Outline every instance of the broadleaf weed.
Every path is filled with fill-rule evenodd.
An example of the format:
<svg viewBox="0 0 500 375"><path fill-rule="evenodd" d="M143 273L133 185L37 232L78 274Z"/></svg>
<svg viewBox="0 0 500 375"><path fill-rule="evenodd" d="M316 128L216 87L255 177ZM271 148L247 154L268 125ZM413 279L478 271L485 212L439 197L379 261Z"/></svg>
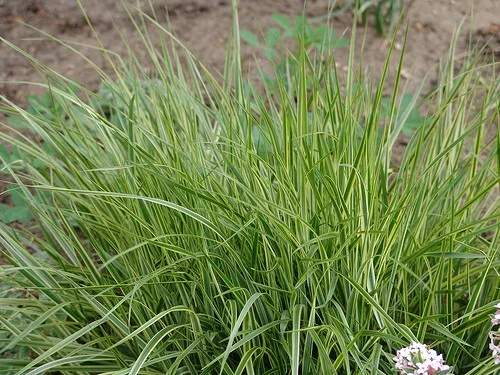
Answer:
<svg viewBox="0 0 500 375"><path fill-rule="evenodd" d="M260 73L266 86L270 89L276 91L279 85L278 80L284 80L285 77L295 77L295 69L298 69L297 61L299 60L299 45L310 53L326 54L336 48L345 47L349 44L347 39L337 37L334 31L324 22L316 26L304 15L296 16L292 22L286 15L280 13L276 13L272 16L278 27L271 28L264 34L262 46L259 37L249 30L241 30L240 35L242 40L254 47L262 47L264 55L275 67L274 72L276 76L272 77L260 71ZM296 47L286 47L288 41Z"/></svg>

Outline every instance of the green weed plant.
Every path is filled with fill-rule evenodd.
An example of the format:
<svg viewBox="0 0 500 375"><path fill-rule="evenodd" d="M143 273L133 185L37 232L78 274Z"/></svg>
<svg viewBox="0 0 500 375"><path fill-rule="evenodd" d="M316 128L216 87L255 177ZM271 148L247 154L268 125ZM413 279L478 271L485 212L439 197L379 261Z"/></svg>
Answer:
<svg viewBox="0 0 500 375"><path fill-rule="evenodd" d="M267 74L262 71L259 72L263 82L269 91L279 91L280 87L283 83L288 84L287 77L295 76L296 72L299 68L300 50L299 46L306 50L309 57L313 54L324 55L328 52L340 47L345 47L349 45L349 41L343 38L337 37L333 29L329 27L328 23L322 22L315 26L312 20L308 19L305 15L296 16L292 21L285 15L280 13L276 13L271 16L278 27L271 27L261 39L251 31L246 29L240 30L240 38L249 45L262 50L263 56L273 65L274 75Z"/></svg>
<svg viewBox="0 0 500 375"><path fill-rule="evenodd" d="M399 20L413 2L413 0L356 0L349 3L357 11L359 16L363 23L367 23L368 19L371 14L374 16L374 22L375 28L380 35L391 36L397 26Z"/></svg>

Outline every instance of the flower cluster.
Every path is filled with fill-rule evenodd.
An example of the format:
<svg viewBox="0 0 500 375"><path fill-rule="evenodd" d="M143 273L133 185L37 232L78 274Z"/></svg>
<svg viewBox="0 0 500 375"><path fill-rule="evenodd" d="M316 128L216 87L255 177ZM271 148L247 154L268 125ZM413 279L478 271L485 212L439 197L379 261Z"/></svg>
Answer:
<svg viewBox="0 0 500 375"><path fill-rule="evenodd" d="M416 342L412 342L409 346L397 351L397 355L393 358L396 363L395 368L400 371L400 375L444 375L446 374L451 375L451 370L450 366L446 365L442 356L443 355L438 355L436 351L428 348L427 345Z"/></svg>
<svg viewBox="0 0 500 375"><path fill-rule="evenodd" d="M492 352L492 355L496 364L500 364L500 327L495 331L491 331L489 334L490 339L490 343L489 347ZM497 309L491 320L492 326L500 325L500 303L495 305L496 309Z"/></svg>

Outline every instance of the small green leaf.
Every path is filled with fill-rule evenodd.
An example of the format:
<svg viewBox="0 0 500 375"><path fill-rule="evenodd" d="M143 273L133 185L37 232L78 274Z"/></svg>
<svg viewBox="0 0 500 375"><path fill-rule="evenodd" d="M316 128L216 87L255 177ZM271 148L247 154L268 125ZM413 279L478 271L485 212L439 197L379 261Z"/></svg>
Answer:
<svg viewBox="0 0 500 375"><path fill-rule="evenodd" d="M54 149L50 143L46 142L44 143L43 143L41 147L43 151L47 154L53 154L55 153Z"/></svg>
<svg viewBox="0 0 500 375"><path fill-rule="evenodd" d="M321 43L326 34L328 30L326 24L325 26L324 24L319 26L315 29L312 29L311 35L311 39L315 41L313 42Z"/></svg>
<svg viewBox="0 0 500 375"><path fill-rule="evenodd" d="M74 81L70 81L67 87L72 93L77 94L80 90L78 82Z"/></svg>
<svg viewBox="0 0 500 375"><path fill-rule="evenodd" d="M42 104L45 108L49 110L53 105L53 101L51 93L49 91L45 91L43 95L40 98L40 104Z"/></svg>
<svg viewBox="0 0 500 375"><path fill-rule="evenodd" d="M28 128L26 121L23 117L14 115L14 116L9 117L7 121L8 121L9 125L17 129L24 129Z"/></svg>
<svg viewBox="0 0 500 375"><path fill-rule="evenodd" d="M9 211L12 207L8 205L4 204L0 204L0 222L7 223L9 223L10 216L9 215L10 211Z"/></svg>
<svg viewBox="0 0 500 375"><path fill-rule="evenodd" d="M289 30L290 28L290 22L289 20L284 14L280 13L274 13L272 16L272 17L278 25L285 29L285 30Z"/></svg>
<svg viewBox="0 0 500 375"><path fill-rule="evenodd" d="M417 108L410 108L414 102L414 95L410 93L405 93L402 98L398 110L397 109L399 116L409 110L409 112L401 129L401 132L407 136L411 136L411 134L423 124L424 120ZM381 101L381 112L383 117L389 117L392 103L392 99L387 97L383 97Z"/></svg>
<svg viewBox="0 0 500 375"><path fill-rule="evenodd" d="M38 170L41 170L43 166L42 162L38 159L34 159L32 163L33 167Z"/></svg>
<svg viewBox="0 0 500 375"><path fill-rule="evenodd" d="M18 187L14 184L10 184L7 189L7 191L10 195L15 206L25 206L25 202L24 197L22 193Z"/></svg>
<svg viewBox="0 0 500 375"><path fill-rule="evenodd" d="M332 46L333 47L337 48L346 47L349 45L349 40L348 40L344 38L335 39L337 38L333 39Z"/></svg>
<svg viewBox="0 0 500 375"><path fill-rule="evenodd" d="M408 116L402 129L403 134L407 136L411 135L415 129L419 128L423 122L423 118L421 117L420 112L415 108L411 108ZM401 114L406 111L413 105L415 98L414 94L407 93L402 96L400 107L399 110Z"/></svg>
<svg viewBox="0 0 500 375"><path fill-rule="evenodd" d="M403 111L407 109L412 103L414 99L414 95L410 93L405 93L401 99L401 103L400 106Z"/></svg>
<svg viewBox="0 0 500 375"><path fill-rule="evenodd" d="M240 36L242 40L243 40L250 45L255 46L253 47L258 47L260 44L258 37L255 34L248 30L245 29L240 31Z"/></svg>
<svg viewBox="0 0 500 375"><path fill-rule="evenodd" d="M6 224L18 221L25 224L31 220L32 216L30 211L28 207L24 206L25 207L15 207L4 204L0 204L0 222L6 223Z"/></svg>
<svg viewBox="0 0 500 375"><path fill-rule="evenodd" d="M277 28L271 28L267 33L265 37L265 43L267 48L273 48L277 46L280 40L280 30Z"/></svg>
<svg viewBox="0 0 500 375"><path fill-rule="evenodd" d="M421 117L419 112L415 109L412 109L402 129L403 134L407 135L405 136L410 136L413 132L421 126L423 122L423 118Z"/></svg>
<svg viewBox="0 0 500 375"><path fill-rule="evenodd" d="M307 40L306 31L307 20L304 15L300 15L295 17L293 30L296 37L303 37L301 36L305 35Z"/></svg>
<svg viewBox="0 0 500 375"><path fill-rule="evenodd" d="M33 217L29 208L30 207L25 206L23 207L17 207L16 212L16 216L18 217L15 219L23 224L27 224Z"/></svg>
<svg viewBox="0 0 500 375"><path fill-rule="evenodd" d="M391 98L387 97L382 97L380 103L380 107L381 113L383 117L388 116L389 116L391 107L391 102L392 102Z"/></svg>
<svg viewBox="0 0 500 375"><path fill-rule="evenodd" d="M10 162L11 158L11 154L3 144L0 144L0 161L2 161L3 159L2 165L3 163L3 162L8 163Z"/></svg>
<svg viewBox="0 0 500 375"><path fill-rule="evenodd" d="M253 142L256 148L257 152L258 155L264 159L266 159L267 155L273 151L273 150L271 146L262 131L258 126L253 126L252 130L252 134Z"/></svg>
<svg viewBox="0 0 500 375"><path fill-rule="evenodd" d="M38 105L36 104L41 104L41 99L38 95L34 94L30 94L26 96L26 99L29 104L33 106Z"/></svg>
<svg viewBox="0 0 500 375"><path fill-rule="evenodd" d="M264 50L264 55L268 60L272 60L276 58L277 54L277 53L274 48L266 47Z"/></svg>

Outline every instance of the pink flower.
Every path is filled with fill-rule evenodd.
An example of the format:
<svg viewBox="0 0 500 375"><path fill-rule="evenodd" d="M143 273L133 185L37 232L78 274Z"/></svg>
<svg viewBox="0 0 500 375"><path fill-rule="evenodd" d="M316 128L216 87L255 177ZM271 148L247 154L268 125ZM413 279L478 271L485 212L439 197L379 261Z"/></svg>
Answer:
<svg viewBox="0 0 500 375"><path fill-rule="evenodd" d="M490 344L489 347L492 352L492 355L496 364L500 364L500 331L495 332L493 331L489 333L490 340Z"/></svg>
<svg viewBox="0 0 500 375"><path fill-rule="evenodd" d="M491 320L491 324L493 325L497 325L500 324L500 303L496 305L495 304L496 309L497 309Z"/></svg>
<svg viewBox="0 0 500 375"><path fill-rule="evenodd" d="M396 361L395 368L400 371L400 375L424 375L447 374L452 375L450 366L446 365L442 356L443 355L438 355L436 351L428 348L427 345L416 342L412 342L409 346L397 351L397 355L394 359L395 363Z"/></svg>

